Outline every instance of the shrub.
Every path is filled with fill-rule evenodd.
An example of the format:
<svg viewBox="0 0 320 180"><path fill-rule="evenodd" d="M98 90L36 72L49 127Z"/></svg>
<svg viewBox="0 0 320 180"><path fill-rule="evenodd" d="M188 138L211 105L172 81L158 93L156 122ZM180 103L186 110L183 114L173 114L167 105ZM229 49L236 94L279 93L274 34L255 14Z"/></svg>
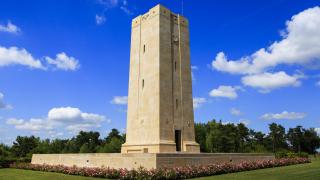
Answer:
<svg viewBox="0 0 320 180"><path fill-rule="evenodd" d="M97 177L113 179L184 179L222 174L244 171L266 168L276 167L290 165L305 163L309 163L311 159L305 158L283 158L281 159L268 160L250 161L246 161L239 163L224 163L207 165L199 166L191 166L170 168L166 168L154 169L148 170L141 167L135 170L122 169L104 168L96 168L78 167L74 166L72 167L68 167L60 165L41 165L26 163L15 163L10 166L13 168L24 169L41 171L52 172L57 172L72 175L77 175L93 177Z"/></svg>
<svg viewBox="0 0 320 180"><path fill-rule="evenodd" d="M26 163L31 162L31 159L29 158L14 158L4 157L0 157L0 168L6 168L10 167L11 164L16 163Z"/></svg>
<svg viewBox="0 0 320 180"><path fill-rule="evenodd" d="M282 158L295 158L299 157L304 158L308 158L308 153L303 152L299 153L287 152L277 152L275 155L275 156L277 159Z"/></svg>

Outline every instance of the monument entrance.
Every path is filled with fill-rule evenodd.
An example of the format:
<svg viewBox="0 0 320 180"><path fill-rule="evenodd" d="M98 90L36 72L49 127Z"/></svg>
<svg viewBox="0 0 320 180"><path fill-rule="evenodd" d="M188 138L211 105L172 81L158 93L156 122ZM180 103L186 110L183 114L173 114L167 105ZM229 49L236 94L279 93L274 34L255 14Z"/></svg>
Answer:
<svg viewBox="0 0 320 180"><path fill-rule="evenodd" d="M179 152L181 151L181 130L175 130L175 139L176 147L176 151Z"/></svg>

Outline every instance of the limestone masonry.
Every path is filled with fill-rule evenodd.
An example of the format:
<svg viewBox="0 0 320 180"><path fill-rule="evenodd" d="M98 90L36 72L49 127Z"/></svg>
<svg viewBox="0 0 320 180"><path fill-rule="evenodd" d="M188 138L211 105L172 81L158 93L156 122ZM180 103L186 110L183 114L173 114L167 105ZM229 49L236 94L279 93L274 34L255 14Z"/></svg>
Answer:
<svg viewBox="0 0 320 180"><path fill-rule="evenodd" d="M181 16L173 13L169 10L161 5L157 5L148 12L133 19L132 23L131 46L129 88L128 102L127 125L126 142L122 147L121 153L145 153L182 152L200 152L199 145L195 142L191 72L190 59L190 49L188 20Z"/></svg>

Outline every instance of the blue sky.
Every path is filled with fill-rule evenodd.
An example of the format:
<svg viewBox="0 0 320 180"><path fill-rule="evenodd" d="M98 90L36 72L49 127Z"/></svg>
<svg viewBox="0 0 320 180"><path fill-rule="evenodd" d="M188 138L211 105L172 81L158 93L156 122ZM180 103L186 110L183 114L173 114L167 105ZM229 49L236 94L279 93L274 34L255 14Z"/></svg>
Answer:
<svg viewBox="0 0 320 180"><path fill-rule="evenodd" d="M135 0L33 1L1 0L0 13L0 142L11 143L17 135L35 135L45 138L61 138L70 137L80 130L97 130L104 136L112 128L125 129L126 119L126 100L128 84L131 20L159 3L163 4L174 12L181 13L181 0L140 1ZM251 128L267 132L270 122L282 123L286 128L298 125L320 128L320 62L320 14L319 1L314 0L302 1L281 0L255 1L250 0L238 1L233 0L219 1L184 1L184 14L190 21L191 59L193 69L193 90L196 122L206 122L214 118L222 121L235 123L244 122Z"/></svg>

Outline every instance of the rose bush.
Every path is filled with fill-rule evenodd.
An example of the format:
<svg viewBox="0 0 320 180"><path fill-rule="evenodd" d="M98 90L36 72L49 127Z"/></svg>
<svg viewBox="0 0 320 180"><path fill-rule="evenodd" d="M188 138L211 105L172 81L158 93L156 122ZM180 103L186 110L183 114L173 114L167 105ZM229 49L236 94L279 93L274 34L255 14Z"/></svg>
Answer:
<svg viewBox="0 0 320 180"><path fill-rule="evenodd" d="M183 179L199 177L230 173L244 171L276 167L283 166L306 163L311 163L310 159L306 158L284 158L280 159L269 160L249 161L244 161L240 163L224 163L208 165L198 166L191 166L170 168L166 168L154 169L148 170L142 167L137 169L131 170L125 169L103 168L105 167L99 168L77 167L76 166L70 167L59 165L41 165L26 163L15 163L11 165L11 168L23 169L30 170L62 173L72 175L76 175L92 177L96 177L114 179L151 179L149 180L158 179Z"/></svg>

